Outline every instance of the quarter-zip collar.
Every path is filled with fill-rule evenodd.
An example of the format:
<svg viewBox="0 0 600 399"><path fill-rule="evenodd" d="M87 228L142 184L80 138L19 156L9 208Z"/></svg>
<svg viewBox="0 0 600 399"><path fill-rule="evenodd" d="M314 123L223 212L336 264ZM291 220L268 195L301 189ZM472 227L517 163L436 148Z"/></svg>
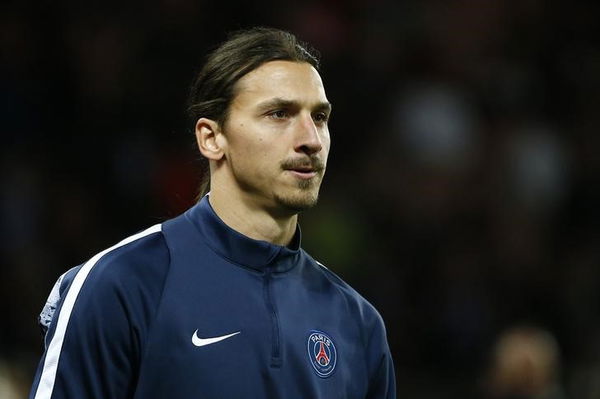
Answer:
<svg viewBox="0 0 600 399"><path fill-rule="evenodd" d="M289 246L282 246L273 244L266 241L252 239L236 231L224 223L214 211L208 200L208 196L204 196L197 204L185 213L186 218L190 221L204 237L209 246L217 253L232 262L264 272L268 268L274 272L283 272L291 269L296 264L301 254L300 246L301 238L300 227L296 225L296 231Z"/></svg>

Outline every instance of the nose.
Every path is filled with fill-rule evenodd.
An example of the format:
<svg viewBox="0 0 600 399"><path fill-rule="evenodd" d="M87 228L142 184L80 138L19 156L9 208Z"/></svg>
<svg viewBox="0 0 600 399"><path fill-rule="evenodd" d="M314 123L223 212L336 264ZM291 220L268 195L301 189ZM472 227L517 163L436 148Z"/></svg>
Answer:
<svg viewBox="0 0 600 399"><path fill-rule="evenodd" d="M316 125L311 115L310 114L300 118L295 147L295 151L304 153L310 155L320 152L323 147L322 138L321 138L319 129Z"/></svg>

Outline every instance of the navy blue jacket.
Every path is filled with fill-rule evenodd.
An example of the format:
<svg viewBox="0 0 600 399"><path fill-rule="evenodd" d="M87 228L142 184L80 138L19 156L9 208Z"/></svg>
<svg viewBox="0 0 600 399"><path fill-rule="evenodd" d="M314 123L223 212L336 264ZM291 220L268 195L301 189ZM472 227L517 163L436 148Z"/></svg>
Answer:
<svg viewBox="0 0 600 399"><path fill-rule="evenodd" d="M253 398L395 398L394 371L382 318L370 304L332 272L314 260L300 248L300 232L298 228L291 244L285 247L251 239L230 228L218 218L206 197L183 215L130 237L61 276L50 296L39 320L45 329L45 350L33 384L30 399L100 398L104 399Z"/></svg>

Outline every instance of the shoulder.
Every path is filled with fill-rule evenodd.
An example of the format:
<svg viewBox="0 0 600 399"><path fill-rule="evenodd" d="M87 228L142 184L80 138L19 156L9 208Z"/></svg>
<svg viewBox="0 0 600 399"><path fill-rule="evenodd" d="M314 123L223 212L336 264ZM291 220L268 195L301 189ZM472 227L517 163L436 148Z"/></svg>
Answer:
<svg viewBox="0 0 600 399"><path fill-rule="evenodd" d="M116 297L125 304L139 303L141 298L155 298L160 295L170 266L170 253L161 229L161 225L156 225L129 237L95 255L83 264L73 279L68 291L75 291L75 295L92 298L97 297L103 298L110 297ZM77 298L80 302L84 303L84 298Z"/></svg>
<svg viewBox="0 0 600 399"><path fill-rule="evenodd" d="M155 298L160 295L168 271L170 260L169 251L161 231L161 225L156 225L129 237L98 253L82 264L69 270L59 277L50 293L39 318L40 325L45 334L51 325L57 311L71 313L76 302L83 312L89 311L90 307L106 305L112 300L132 303L139 302L139 298Z"/></svg>
<svg viewBox="0 0 600 399"><path fill-rule="evenodd" d="M334 272L322 263L317 261L305 252L314 273L320 276L328 284L332 286L335 290L343 299L354 314L364 327L385 329L382 317L374 306L351 286Z"/></svg>
<svg viewBox="0 0 600 399"><path fill-rule="evenodd" d="M126 238L114 245L98 253L83 264L78 274L103 275L106 277L114 276L127 279L134 277L142 278L146 275L151 276L154 269L167 269L170 259L169 250L163 234L161 225L156 225Z"/></svg>

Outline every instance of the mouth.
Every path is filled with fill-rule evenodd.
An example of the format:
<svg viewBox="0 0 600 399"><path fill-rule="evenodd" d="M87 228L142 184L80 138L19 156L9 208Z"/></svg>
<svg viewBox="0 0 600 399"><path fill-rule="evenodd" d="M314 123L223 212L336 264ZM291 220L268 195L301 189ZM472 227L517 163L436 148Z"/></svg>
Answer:
<svg viewBox="0 0 600 399"><path fill-rule="evenodd" d="M296 177L302 179L310 179L316 176L318 172L317 171L316 169L311 166L297 166L291 168L285 169L291 174Z"/></svg>
<svg viewBox="0 0 600 399"><path fill-rule="evenodd" d="M323 169L317 165L317 167L309 164L304 165L296 165L284 169L296 178L303 180L307 180L312 179L318 176Z"/></svg>
<svg viewBox="0 0 600 399"><path fill-rule="evenodd" d="M324 167L320 161L321 160L317 160L313 162L291 162L284 164L283 169L288 172L293 176L299 179L303 179L305 180L314 178L322 172Z"/></svg>
<svg viewBox="0 0 600 399"><path fill-rule="evenodd" d="M312 170L291 169L287 170L289 172L294 176L301 179L310 179L316 176L317 172L313 170Z"/></svg>

